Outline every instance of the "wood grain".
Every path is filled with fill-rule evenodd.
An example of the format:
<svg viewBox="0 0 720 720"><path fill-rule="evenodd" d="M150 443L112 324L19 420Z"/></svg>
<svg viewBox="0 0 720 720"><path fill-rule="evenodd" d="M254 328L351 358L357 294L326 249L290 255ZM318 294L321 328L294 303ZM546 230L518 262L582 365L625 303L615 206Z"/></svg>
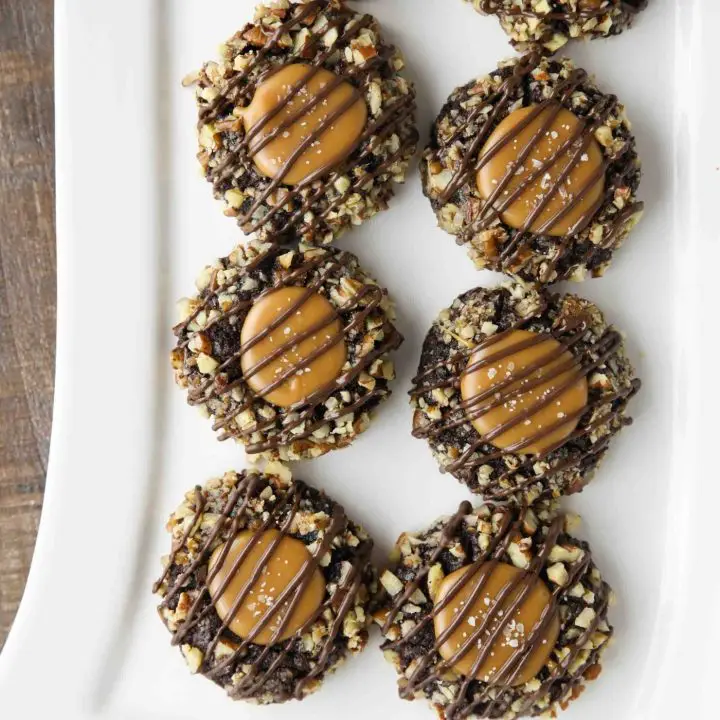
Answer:
<svg viewBox="0 0 720 720"><path fill-rule="evenodd" d="M52 412L55 318L55 264L53 142L53 31L52 0L0 0L0 649L3 644L21 597L33 551L43 496Z"/></svg>

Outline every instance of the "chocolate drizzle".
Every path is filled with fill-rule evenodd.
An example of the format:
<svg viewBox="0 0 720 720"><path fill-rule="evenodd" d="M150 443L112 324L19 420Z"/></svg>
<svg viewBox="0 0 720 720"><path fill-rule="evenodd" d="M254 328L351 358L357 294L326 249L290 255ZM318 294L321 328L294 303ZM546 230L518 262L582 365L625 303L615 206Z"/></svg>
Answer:
<svg viewBox="0 0 720 720"><path fill-rule="evenodd" d="M489 15L493 14L499 17L505 30L511 35L513 45L521 49L529 47L537 47L547 54L557 49L558 43L556 37L559 33L567 40L576 37L602 37L618 34L631 25L636 15L647 6L647 0L611 0L603 7L600 1L596 6L576 0L575 7L569 7L566 0L561 3L551 0L548 12L542 12L532 7L533 3L527 0L520 3L516 0L474 0L473 5L481 12ZM526 21L535 20L535 24L529 31ZM609 26L604 24L604 20L609 17L612 22ZM512 23L518 23L518 27L513 27Z"/></svg>
<svg viewBox="0 0 720 720"><path fill-rule="evenodd" d="M309 240L323 221L354 193L372 186L398 162L412 155L418 138L413 119L416 108L415 95L412 87L407 94L390 102L377 118L368 118L367 126L348 157L333 166L321 168L291 188L282 182L299 156L327 130L338 117L357 101L357 97L350 98L336 113L329 114L286 161L271 181L262 178L258 193L249 205L243 205L237 220L247 234L258 232L278 240L289 233ZM288 10L291 16L269 35L245 68L232 77L216 98L200 109L199 127L219 119L234 108L248 103L258 85L283 66L273 64L282 49L281 39L303 24L309 31L300 55L287 54L288 60L310 62L315 68L291 89L287 99L297 96L322 66L333 72L338 68L328 64L339 49L345 47L375 20L369 14L358 15L343 4L332 4L332 12L320 33L308 28L320 11L329 7L327 0L313 0L305 4L291 6ZM262 148L287 129L304 113L315 107L345 80L362 90L381 72L394 72L390 62L395 51L392 46L380 45L376 55L365 60L363 64L350 66L298 112L288 117L263 139L254 141L264 128L282 110L282 105L267 113L243 137L240 133L237 140L224 142L228 154L218 166L207 168L207 175L217 194L232 179L240 156L251 158ZM394 133L399 138L399 147L382 161L372 161L372 152ZM338 191L336 181L362 163L367 163L365 170L343 191ZM322 44L323 36L331 30L345 27L335 43L326 49ZM239 133L241 123L232 117L227 128ZM315 204L328 193L328 205L321 209L315 208ZM276 224L274 220L281 211L288 215ZM266 72L258 71L265 63L272 64ZM336 197L330 198L330 190L337 190ZM224 120L219 120L219 129L224 129Z"/></svg>
<svg viewBox="0 0 720 720"><path fill-rule="evenodd" d="M611 0L611 5L604 7L577 7L576 9L568 8L562 11L540 12L515 6L506 9L502 7L502 12L509 16L516 16L534 18L541 20L556 20L572 22L585 21L595 18L601 17L614 10L619 9L630 14L638 13L647 6L647 0ZM493 14L499 12L498 0L482 0L480 4L480 10L487 14Z"/></svg>
<svg viewBox="0 0 720 720"><path fill-rule="evenodd" d="M553 588L550 603L535 626L503 666L499 667L491 682L481 682L475 679L476 672L488 658L495 640L504 626L499 617L505 599L517 592L504 614L509 617L520 607L540 578L553 547L562 536L565 516L558 515L552 521L539 549L533 556L525 570L505 586L491 602L486 614L450 659L444 661L439 655L439 649L451 634L466 621L476 599L480 597L494 567L506 557L510 543L521 534L528 510L491 505L489 507L502 513L502 521L489 546L470 564L470 570L458 580L445 597L415 623L414 627L397 640L384 642L383 649L398 650L423 634L437 616L467 584L480 575L477 585L449 627L418 660L399 691L402 698L410 699L418 692L439 681L446 672L452 670L454 664L481 641L481 647L471 673L461 679L456 696L444 711L447 720L458 720L469 717L477 710L482 717L502 717L512 702L513 717L529 713L537 701L547 695L552 695L554 686L564 684L563 692L582 682L584 673L593 662L592 655L578 669L569 669L604 619L609 600L609 587L603 583L601 597L592 622L572 643L568 653L551 669L546 667L540 675L540 685L536 690L520 695L521 706L516 707L513 696L509 702L505 692L517 693L511 686L526 660L536 649L559 607L568 601L570 590L592 566L590 550L585 550L577 560L567 566L568 581ZM414 578L394 600L383 626L383 634L387 633L402 607L424 583L432 566L457 542L463 542L458 533L465 517L473 512L471 504L465 501L444 526L439 544Z"/></svg>
<svg viewBox="0 0 720 720"><path fill-rule="evenodd" d="M440 470L460 476L473 472L483 465L517 454L522 456L524 448L550 435L560 427L574 421L580 422L572 433L537 454L529 454L517 464L505 465L495 484L527 471L528 476L523 482L503 490L486 490L487 496L496 499L504 498L561 471L590 461L605 450L611 437L633 420L624 415L627 402L641 387L641 380L635 379L625 387L613 393L602 393L576 413L566 414L551 425L535 429L523 440L500 450L491 444L494 439L523 422L558 398L582 377L588 377L597 369L604 366L622 345L622 337L615 329L608 329L598 338L588 342L589 321L587 315L579 315L568 319L550 331L538 332L524 342L509 346L475 362L468 363L470 356L479 348L489 348L515 330L526 327L545 312L547 308L541 308L537 315L516 320L502 331L489 337L477 346L461 349L447 358L422 368L412 382L411 397L417 398L431 394L434 389L452 389L458 392L464 376L505 359L521 349L538 345L552 337L560 346L517 373L445 412L443 418L416 423L412 433L414 437L437 441L447 432L465 426L470 426L473 438L457 457ZM513 417L482 436L471 425L472 420L549 381L559 377L564 373L568 373L553 391L518 411ZM586 438L602 426L607 426L609 432L580 453L571 453L569 458L553 463L551 456L566 444ZM560 357L566 350L573 355L572 361L562 362L540 377L531 377L541 368ZM541 474L532 472L537 462L550 459L550 468ZM611 407L597 417L593 417L596 410L607 405ZM577 347L581 343L584 347L579 353Z"/></svg>
<svg viewBox="0 0 720 720"><path fill-rule="evenodd" d="M480 205L471 222L459 232L457 240L460 245L470 242L475 235L497 225L502 213L516 201L529 186L543 176L566 154L570 153L570 160L561 173L550 181L542 198L518 230L509 229L509 239L499 252L497 269L517 273L533 254L525 251L530 245L539 242L555 249L540 278L541 282L551 281L559 263L572 252L577 235L585 230L601 208L612 204L615 191L628 180L635 167L632 162L622 162L633 146L627 141L618 152L606 153L602 171L606 176L606 190L603 198L562 237L556 238L547 233L553 226L576 208L603 175L596 173L576 192L563 208L546 221L538 234L528 231L561 188L565 180L577 166L596 130L603 126L617 108L618 101L615 95L600 95L581 118L582 122L564 143L560 144L548 158L531 171L515 189L503 194L526 159L532 152L564 106L572 111L571 96L589 77L583 69L573 69L569 77L558 81L551 94L535 106L527 116L483 154L481 152L493 129L510 111L511 106L518 98L518 92L543 59L540 52L532 52L519 59L509 76L504 79L499 88L472 109L465 120L449 139L443 141L435 134L439 147L433 149L431 160L448 149L490 108L447 186L438 196L437 203L441 206L447 203L499 152L503 150L542 113L547 111L547 119L534 134L530 142L511 164L487 200L479 199ZM607 219L608 225L596 246L610 250L630 219L643 208L643 202L633 202Z"/></svg>
<svg viewBox="0 0 720 720"><path fill-rule="evenodd" d="M310 619L290 639L278 642L314 573L321 568L320 559L332 549L334 541L347 529L348 520L342 507L334 502L329 523L322 532L322 538L309 553L308 560L287 587L279 592L246 639L238 639L229 629L232 617L246 600L249 590L260 575L283 535L289 533L303 500L308 497L310 490L302 481L294 481L254 530L255 534L237 557L228 576L213 597L209 586L225 561L234 538L247 527L247 508L267 485L259 473L242 473L202 547L189 565L169 582L159 609L170 608L180 593L190 588L196 591L196 597L172 638L172 645L184 644L189 634L208 618L215 617L220 626L209 638L200 672L216 681L243 665L244 676L233 684L231 696L238 699L256 697L278 668L282 666L300 637L328 611L333 612L328 634L321 639L322 649L308 672L296 682L294 696L301 699L308 682L328 670L337 637L363 583L372 548L372 540L363 540L349 559L351 570L343 574L333 595L327 597ZM222 594L263 532L276 527L281 533L263 554L254 573L224 620L220 622L214 603ZM203 515L206 503L204 491L196 487L193 518L181 540L174 544L165 571L152 588L156 594L168 579L178 554ZM254 638L273 621L274 615L281 618L273 633L273 639L264 647L253 644ZM236 648L222 659L215 655L216 647L225 638ZM215 565L209 568L211 553L221 540L226 543ZM253 648L252 659L247 655Z"/></svg>
<svg viewBox="0 0 720 720"><path fill-rule="evenodd" d="M283 383L293 374L305 368L331 347L344 339L352 346L351 337L364 330L366 319L380 307L384 293L379 286L365 282L341 307L306 331L289 339L248 371L253 375L286 352L294 345L338 320L344 322L342 334L334 334L300 362L293 364L259 392L254 392L246 387L247 373L228 383L226 373L237 371L243 355L300 309L312 292L324 293L326 280L348 268L355 256L326 250L285 273L277 273L270 287L253 299L241 302L224 311L204 330L235 316L241 321L233 324L238 333L243 320L254 301L282 287L301 285L307 290L269 325L236 349L218 366L214 375L189 390L188 399L189 404L197 405L225 396L237 387L245 387L245 396L232 411L214 422L212 430L221 431L219 439L236 438L246 442L247 453L262 453L310 437L320 426L362 409L390 391L378 385L360 396L354 403L316 417L316 411L336 392L352 385L378 358L399 347L404 339L387 318L382 325L382 338L368 353L349 355L351 367L304 399L284 409L281 428L278 434L258 442L249 442L255 432L263 432L276 425L278 419L259 420L242 428L231 426L233 420ZM185 336L189 325L201 312L208 309L228 287L215 284L214 279L203 301L188 318L174 328L181 349L185 349L191 340ZM264 264L272 262L288 248L274 247L271 251L260 255L244 268L244 273L250 273Z"/></svg>

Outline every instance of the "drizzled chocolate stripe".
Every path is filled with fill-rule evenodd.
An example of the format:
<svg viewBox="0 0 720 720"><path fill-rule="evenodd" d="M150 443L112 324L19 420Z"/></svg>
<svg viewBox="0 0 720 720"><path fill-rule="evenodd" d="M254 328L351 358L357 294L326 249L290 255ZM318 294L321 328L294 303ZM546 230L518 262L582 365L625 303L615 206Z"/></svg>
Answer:
<svg viewBox="0 0 720 720"><path fill-rule="evenodd" d="M232 174L231 166L232 162L243 150L247 150L252 140L283 108L285 104L278 104L275 108L258 121L246 134L229 154L225 161L217 169L218 173L213 182L215 189ZM302 91L334 52L334 48L329 48L313 61L310 73L293 87L286 97L286 103ZM282 66L275 66L260 76L256 82L249 82L243 94L249 100L259 84L265 81L282 68ZM279 127L269 135L272 140L288 127L305 112L316 106L318 102L314 102L301 108L283 123L283 128ZM367 26L367 16L353 28L353 33L359 32L362 28ZM320 40L320 36L312 35L307 40L314 48ZM337 19L326 27L325 32L340 25L341 19ZM250 65L242 74L244 79L250 74L254 66ZM338 76L334 82L334 88L345 79ZM253 147L251 156L259 151L262 147ZM350 39L345 33L342 39ZM201 114L200 126L204 119ZM269 42L275 42L274 36ZM241 128L238 121L237 129ZM374 58L376 64L379 58Z"/></svg>
<svg viewBox="0 0 720 720"><path fill-rule="evenodd" d="M192 533L197 517L202 514L205 506L205 496L203 495L200 487L195 487L195 502L196 512L194 521L189 525L179 540L173 544L167 564L161 576L153 585L153 593L157 593L160 587L167 577L180 549L184 546Z"/></svg>
<svg viewBox="0 0 720 720"><path fill-rule="evenodd" d="M387 108L377 119L369 121L366 129L346 158L328 167L323 167L293 187L283 185L283 181L301 154L316 141L339 117L350 109L377 72L388 66L395 49L388 45L361 65L353 66L334 80L307 104L292 115L284 118L277 128L260 141L252 142L282 109L282 104L264 115L229 152L223 162L217 167L208 169L208 177L217 191L232 174L234 161L244 152L251 158L271 141L290 128L295 121L315 107L344 81L350 81L359 90L337 112L328 114L279 169L276 175L238 218L238 222L247 234L262 230L289 203L303 199L303 192L323 180L302 203L301 209L293 213L275 234L280 235L295 229L301 234L312 233L320 221L355 191L364 188L390 169L394 163L411 153L419 136L414 126L398 133L400 147L390 159L385 160L331 200L327 209L321 215L305 218L306 213L321 196L335 188L335 181L368 157L377 144L412 118L416 109L415 94L412 90L388 112ZM283 66L279 65L251 80L252 73L279 48L281 37L304 22L309 32L301 53L288 59L306 62L309 51L316 49L324 34L345 24L343 32L334 44L308 60L314 68L290 89L288 100L302 92L309 82L339 48L346 46L374 21L371 15L357 15L344 5L332 8L337 15L317 34L308 26L317 13L327 5L327 0L314 0L303 5L293 6L289 9L291 16L270 35L249 64L228 82L220 95L200 110L199 126L216 119L230 108L250 99L260 83ZM261 217L256 218L257 211L277 191L284 193L282 201L275 202Z"/></svg>
<svg viewBox="0 0 720 720"><path fill-rule="evenodd" d="M194 560L169 586L159 608L165 608L188 584L197 583L198 594L185 619L173 635L172 644L179 645L204 618L215 613L215 604L226 590L233 577L266 530L275 526L281 532L262 554L252 575L208 644L200 670L210 678L217 678L229 668L244 660L254 640L276 617L280 618L273 631L271 640L252 662L242 680L233 687L232 697L248 698L256 695L286 658L293 644L329 609L333 610L334 618L314 666L295 688L295 697L301 698L307 682L326 671L336 638L363 582L363 572L369 562L373 544L371 540L363 541L351 562L351 570L344 575L332 597L328 596L308 621L289 639L279 642L315 572L320 569L320 560L332 547L334 540L347 528L348 520L342 507L334 502L329 525L324 529L322 539L290 583L273 601L256 623L252 631L231 654L213 664L209 663L219 642L230 634L229 627L233 617L245 601L251 588L266 567L283 536L290 530L303 500L308 493L308 487L302 481L295 481L284 498L273 507L236 559L227 577L213 596L210 585L225 562L233 541L243 529L248 503L258 494L262 475L247 472L230 495L213 529ZM177 553L203 516L206 500L201 488L196 488L194 514L188 530L173 551L163 574L153 587L155 593L167 579ZM214 566L206 572L212 552L220 538L226 543ZM264 669L265 661L272 652L274 660ZM233 644L238 639L231 634Z"/></svg>
<svg viewBox="0 0 720 720"><path fill-rule="evenodd" d="M561 446L589 435L602 424L611 425L608 437L592 446L582 459L598 454L604 450L610 437L633 420L623 417L627 402L640 389L641 383L637 378L629 386L609 396L604 394L578 411L567 414L555 422L528 434L527 438L503 449L492 447L492 440L528 419L562 395L582 377L587 377L621 348L622 338L616 330L609 330L578 354L572 348L586 336L588 325L585 316L579 316L572 327L566 325L563 329L571 334L561 339L550 333L537 333L523 342L506 347L481 360L468 363L469 357L479 349L490 348L515 330L522 328L537 318L526 318L514 323L506 330L488 338L477 346L457 352L450 358L431 365L413 379L412 397L420 397L438 388L459 390L463 377L507 358L522 349L529 349L553 338L561 346L543 355L520 372L463 402L442 419L429 421L413 429L412 434L416 438L437 439L445 432L464 425L494 409L502 406L517 395L529 393L540 385L568 373L552 392L536 399L512 418L483 436L473 430L476 437L456 460L441 468L441 472L459 473L469 471L489 462L517 453L543 439L570 422L579 421L600 407L611 404L611 409L599 417L580 425L568 436L551 445L541 453L531 455L517 467L504 470L496 482L500 482L545 459ZM525 482L508 490L492 494L494 498L504 497L561 470L564 466L555 465L545 473L532 476ZM566 351L573 353L573 361L560 363L541 377L531 377L539 370L560 357ZM449 377L433 382L429 379L444 367ZM519 380L527 380L520 388L513 387ZM578 463L579 459L573 458L568 466Z"/></svg>
<svg viewBox="0 0 720 720"><path fill-rule="evenodd" d="M382 648L396 650L408 644L447 607L462 589L478 578L477 584L450 624L418 661L400 691L401 698L412 698L415 693L438 681L474 647L481 648L470 672L463 679L455 698L444 712L448 720L460 720L469 716L482 705L483 717L495 717L494 711L505 711L499 704L507 701L502 691L511 689L525 662L538 648L560 605L567 600L569 591L590 567L592 560L589 550L585 550L580 558L568 566L568 580L564 585L555 587L551 594L551 601L530 633L522 640L517 649L497 671L490 682L477 683L474 677L489 657L494 643L504 626L500 616L510 617L526 600L536 582L544 582L540 577L553 547L563 532L565 516L559 515L551 522L541 546L526 569L507 583L492 600L482 620L448 659L438 659L440 648L467 619L477 599L481 596L495 567L506 556L510 544L522 528L528 510L503 507L502 521L490 544L470 566L449 591L408 633L394 641L386 641ZM587 630L573 642L568 654L557 665L534 693L522 699L522 706L515 714L520 715L527 711L561 679L571 687L581 682L585 671L592 662L592 656L571 674L561 678L576 659L588 640L603 620L609 599L609 588L603 583L599 609ZM455 542L463 519L472 512L472 506L464 501L455 514L446 521L438 546L416 576L395 599L383 625L383 634L387 633L404 605L425 581L430 569ZM512 593L517 593L507 608L502 605ZM469 687L475 682L473 696L468 698Z"/></svg>
<svg viewBox="0 0 720 720"><path fill-rule="evenodd" d="M535 149L572 95L587 79L587 73L581 69L574 69L570 77L556 84L550 97L537 105L526 117L495 143L487 152L480 154L495 125L508 114L518 90L542 60L540 52L532 52L520 59L511 74L491 96L475 107L466 120L436 153L450 147L487 108L492 108L461 160L452 178L437 200L444 205L496 155L506 149L518 135L547 110L547 118L533 135L527 145L510 164L505 174L487 200L482 200L477 217L456 237L459 244L468 243L475 234L493 226L501 216L525 191L568 153L570 158L563 171L551 180L543 196L519 229L511 231L510 239L500 252L500 264L503 269L513 268L515 272L518 258L525 247L540 238L556 249L541 277L542 283L550 280L558 264L571 250L571 242L574 236L586 229L599 209L612 201L615 192L630 170L607 177L611 164L618 161L630 147L627 142L621 151L605 157L602 168L572 194L569 201L542 225L538 233L531 232L530 228L560 191L565 181L577 167L596 130L604 124L618 106L618 99L613 95L599 97L567 141L558 146L548 158L526 176L514 190L504 193L526 159ZM603 198L578 220L562 238L545 234L581 204L604 173L606 177L606 190ZM600 248L609 248L630 218L644 207L642 202L636 202L608 219L609 225L605 236L597 243Z"/></svg>
<svg viewBox="0 0 720 720"><path fill-rule="evenodd" d="M253 62L249 64L240 72L231 78L221 93L200 110L200 120L205 122L217 119L227 107L234 107L240 97L249 97L256 87L256 83L249 83L243 87L243 83L248 79L251 74L270 53L278 48L282 36L290 30L315 14L323 4L322 0L313 0L313 1L294 7L295 13L289 20L282 24L269 36L264 45L258 51ZM234 94L237 90L239 94Z"/></svg>
<svg viewBox="0 0 720 720"><path fill-rule="evenodd" d="M506 8L498 6L498 0L483 0L480 4L480 10L487 14L493 14L501 11L504 15L535 18L542 20L566 20L571 22L580 21L585 21L602 16L618 8L626 12L634 14L639 12L647 6L647 0L614 0L610 6L594 8L590 7L562 10L564 11L552 11L548 13L542 13L532 9L525 9L514 6Z"/></svg>
<svg viewBox="0 0 720 720"><path fill-rule="evenodd" d="M213 430L223 430L218 439L247 438L274 425L277 420L257 421L248 427L227 429L234 419L282 384L295 373L304 369L338 342L349 339L354 332L362 330L366 319L382 304L383 290L375 285L365 284L343 305L300 335L291 338L280 345L268 356L231 383L224 382L223 372L239 365L244 354L299 310L312 293L321 291L327 278L350 264L351 256L339 253L318 255L290 272L277 277L272 286L255 298L254 302L280 288L299 285L307 288L306 292L296 300L268 326L248 340L216 369L216 374L189 392L188 403L195 405L219 398L245 384L249 375L253 375L308 336L348 315L341 333L325 341L300 362L292 365L269 384L256 393L247 388L247 398L234 409L213 424ZM310 437L323 424L358 410L378 396L377 390L369 391L352 404L312 422L315 412L337 391L349 386L379 358L400 346L404 338L389 321L384 320L383 338L371 352L356 357L350 368L303 400L289 407L280 433L271 439L247 444L247 453L259 453ZM175 328L176 336L181 337L198 314L209 307L215 297L223 293L228 286L216 286L212 280L209 294L191 316ZM222 312L214 324L228 319L232 315L240 315L241 320L253 303L247 301ZM248 273L288 249L276 247L270 252L257 258L244 270ZM323 270L311 283L309 277L323 265ZM181 342L181 347L186 347L190 339ZM305 427L300 433L296 430L305 423Z"/></svg>
<svg viewBox="0 0 720 720"><path fill-rule="evenodd" d="M343 163L327 178L326 182L318 186L306 199L300 209L293 213L277 233L281 235L294 227L301 233L311 232L317 225L319 220L324 219L355 191L365 188L387 171L406 154L408 145L417 143L418 136L416 132L406 144L401 143L399 149L376 167L353 182L350 187L331 201L325 211L306 220L305 215L330 187L356 165L369 157L377 145L386 139L406 120L408 115L414 113L416 106L414 95L406 95L394 102L375 120L370 122L359 141L360 148L369 140L357 156L350 158ZM263 218L246 227L248 234L259 230L283 208L281 204L272 207ZM296 190L304 190L312 184L309 179L296 186Z"/></svg>

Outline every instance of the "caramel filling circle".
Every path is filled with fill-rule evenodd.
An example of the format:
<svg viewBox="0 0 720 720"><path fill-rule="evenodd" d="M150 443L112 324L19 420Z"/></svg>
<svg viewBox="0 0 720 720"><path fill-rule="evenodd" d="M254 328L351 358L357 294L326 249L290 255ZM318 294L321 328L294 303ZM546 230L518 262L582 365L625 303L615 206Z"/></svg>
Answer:
<svg viewBox="0 0 720 720"><path fill-rule="evenodd" d="M496 447L520 453L542 454L563 441L575 430L588 401L587 380L571 353L553 338L524 330L515 330L474 351L461 378L461 394L466 415L479 434Z"/></svg>
<svg viewBox="0 0 720 720"><path fill-rule="evenodd" d="M436 606L459 584L459 590L434 617L435 634L438 638L460 619L456 627L439 647L439 653L459 674L468 677L480 661L473 675L476 679L490 683L496 681L513 686L522 685L536 676L550 657L560 631L559 617L556 611L547 609L552 605L551 593L543 581L535 576L522 577L527 572L505 563L490 562L482 565L473 572L471 566L463 567L442 579L435 601ZM553 613L545 628L531 646L527 648L527 641L534 629L541 625L544 614L549 611ZM521 653L523 658L513 672L508 673L505 665ZM498 604L498 596L512 584L518 584ZM486 573L486 579L476 599L471 602L472 596ZM511 607L522 593L522 598L515 610L510 612Z"/></svg>
<svg viewBox="0 0 720 720"><path fill-rule="evenodd" d="M259 84L249 105L236 111L241 114L249 145L248 149L259 172L266 177L280 179L285 185L296 185L311 177L319 176L347 158L357 146L365 127L368 115L366 103L356 88L329 71L303 63L285 65Z"/></svg>
<svg viewBox="0 0 720 720"><path fill-rule="evenodd" d="M215 573L208 586L218 615L224 622L232 614L228 629L244 640L254 635L252 642L263 646L291 638L316 614L324 600L326 585L322 572L315 568L305 581L299 580L301 572L314 561L303 542L283 535L277 530L268 530L257 535L251 531L242 532L235 537L219 571L214 571L227 544L220 545L211 556L209 572ZM278 602L280 594L293 584L295 588L282 602ZM290 616L281 633L274 637L282 626L289 611ZM234 606L242 596L239 606L233 614ZM247 551L248 545L256 536L257 539ZM271 553L264 561L262 557Z"/></svg>
<svg viewBox="0 0 720 720"><path fill-rule="evenodd" d="M306 400L316 392L326 387L338 378L347 358L347 353L342 324L332 304L320 294L301 287L289 286L268 292L255 302L248 313L241 330L241 345L247 348L241 357L241 368L248 386L267 401L281 407L288 407Z"/></svg>
<svg viewBox="0 0 720 720"><path fill-rule="evenodd" d="M566 174L579 148L578 140L561 151L571 137L585 137L585 122L555 102L538 111L537 105L516 109L499 123L486 142L480 154L479 161L487 158L476 174L477 189L486 202L493 198L493 206L500 210L503 222L511 228L554 236L562 236L581 230L596 212L604 196L605 186L604 158L600 146L594 137L589 138L571 170ZM528 224L533 213L546 200L545 208ZM502 191L498 191L508 172L512 175ZM529 147L529 152L523 160L518 160ZM528 187L518 190L525 181Z"/></svg>

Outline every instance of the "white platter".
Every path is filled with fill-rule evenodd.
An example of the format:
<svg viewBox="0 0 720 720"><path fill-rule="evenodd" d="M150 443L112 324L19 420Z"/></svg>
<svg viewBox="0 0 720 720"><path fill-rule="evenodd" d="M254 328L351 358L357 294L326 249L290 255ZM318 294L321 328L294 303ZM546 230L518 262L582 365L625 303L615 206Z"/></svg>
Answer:
<svg viewBox="0 0 720 720"><path fill-rule="evenodd" d="M156 616L150 587L168 543L163 522L188 486L246 462L241 448L216 442L207 422L185 406L183 394L173 388L167 359L175 299L190 292L197 271L240 239L233 222L223 216L195 165L193 93L180 88L181 77L215 55L215 48L250 16L253 0L99 2L95 0L58 0L56 11L58 298L58 337L55 418L45 508L26 596L0 660L0 717L154 720L204 718L365 718L372 716L411 720L434 717L426 706L397 699L394 673L381 657L376 633L369 648L305 702L265 709L233 704L205 679L191 677ZM569 53L627 104L646 171L641 188L647 214L605 278L571 288L597 301L624 331L645 387L631 407L637 423L618 438L591 488L568 502L585 518L584 531L620 600L612 616L618 634L601 679L563 716L569 719L717 718L716 687L720 671L716 518L720 473L709 462L719 429L715 274L720 266L720 239L714 222L720 197L716 41L720 4L706 0L653 0L634 28L619 38L571 47ZM340 245L355 252L395 296L406 341L399 355L395 395L380 411L373 426L353 447L295 468L295 473L339 499L376 537L379 561L402 529L422 527L467 496L460 484L438 473L428 449L409 435L410 414L405 395L423 336L434 315L462 291L498 279L474 271L464 253L436 225L414 171L388 212L343 238ZM418 87L422 136L451 89L492 68L512 51L494 20L477 16L458 0L368 0L354 5L379 15L388 35L402 47Z"/></svg>

